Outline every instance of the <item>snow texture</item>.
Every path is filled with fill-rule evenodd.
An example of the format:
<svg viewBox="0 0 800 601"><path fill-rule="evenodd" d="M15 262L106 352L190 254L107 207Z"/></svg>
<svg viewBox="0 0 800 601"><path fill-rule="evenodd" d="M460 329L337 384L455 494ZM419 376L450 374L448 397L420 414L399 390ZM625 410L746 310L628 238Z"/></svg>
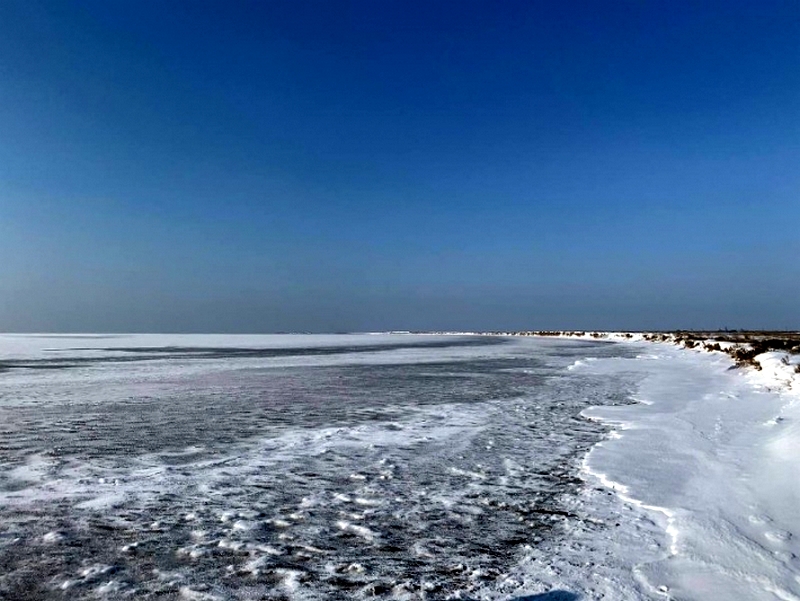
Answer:
<svg viewBox="0 0 800 601"><path fill-rule="evenodd" d="M778 353L759 356L762 370L734 369L727 355L690 350L619 334L581 340L462 335L375 334L346 336L29 336L0 335L0 598L19 599L536 599L543 601L590 599L799 599L797 453L800 412L793 361Z"/></svg>

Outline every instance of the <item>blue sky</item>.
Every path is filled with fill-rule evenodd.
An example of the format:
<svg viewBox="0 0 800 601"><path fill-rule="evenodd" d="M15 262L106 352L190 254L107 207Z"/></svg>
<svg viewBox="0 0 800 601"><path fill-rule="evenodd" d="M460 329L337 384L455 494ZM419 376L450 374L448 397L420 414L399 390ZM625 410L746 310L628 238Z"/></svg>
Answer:
<svg viewBox="0 0 800 601"><path fill-rule="evenodd" d="M0 2L0 331L337 331L403 329L604 328L800 328L800 4L793 2L79 2Z"/></svg>

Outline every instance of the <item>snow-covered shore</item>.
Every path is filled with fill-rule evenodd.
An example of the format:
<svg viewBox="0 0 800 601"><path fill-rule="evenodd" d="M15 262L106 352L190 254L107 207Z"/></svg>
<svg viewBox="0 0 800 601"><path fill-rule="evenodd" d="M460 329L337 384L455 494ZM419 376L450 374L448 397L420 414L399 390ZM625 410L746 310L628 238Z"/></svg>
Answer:
<svg viewBox="0 0 800 601"><path fill-rule="evenodd" d="M631 560L631 568L646 590L668 599L725 600L800 599L800 383L797 355L773 351L757 354L750 365L736 369L726 344L711 340L686 343L677 336L618 333L565 333L557 335L574 338L600 339L641 345L642 353L635 359L606 359L576 363L572 369L608 376L637 373L641 378L636 405L595 407L583 412L585 417L612 425L614 430L608 439L592 448L582 467L587 481L613 490L631 511L643 517L639 520L623 520L616 536L634 541L643 519L652 519L663 531L662 550L654 555L651 548Z"/></svg>
<svg viewBox="0 0 800 601"><path fill-rule="evenodd" d="M646 599L729 600L800 599L800 489L796 459L800 450L800 395L795 368L797 355L744 347L745 341L711 340L698 335L621 333L560 333L543 338L417 337L406 334L379 336L0 336L4 390L1 406L9 440L0 470L0 503L7 534L0 536L0 558L13 568L0 575L0 598L19 598L16 575L35 572L44 586L69 589L70 598L119 598L122 590L150 591L165 585L151 569L153 558L176 572L172 593L192 595L214 582L220 599L240 598L240 586L263 585L283 598L316 599L344 589L351 598L426 599L432 581L452 598L508 601L528 598L633 601ZM394 537L388 561L377 561L388 532ZM284 567L289 557L304 557L301 570ZM125 531L105 528L126 514ZM233 564L242 580L224 580Z"/></svg>
<svg viewBox="0 0 800 601"><path fill-rule="evenodd" d="M763 342L767 336L755 334L716 335L712 333L693 333L685 332L663 333L633 332L563 331L533 331L513 333L515 335L556 337L589 340L605 340L615 342L641 342L664 343L699 352L721 353L735 360L735 366L753 368L745 371L746 375L754 384L771 388L800 392L800 346L796 346L800 340L800 333L791 337L792 343L782 345L788 347L795 345L791 350L776 350Z"/></svg>

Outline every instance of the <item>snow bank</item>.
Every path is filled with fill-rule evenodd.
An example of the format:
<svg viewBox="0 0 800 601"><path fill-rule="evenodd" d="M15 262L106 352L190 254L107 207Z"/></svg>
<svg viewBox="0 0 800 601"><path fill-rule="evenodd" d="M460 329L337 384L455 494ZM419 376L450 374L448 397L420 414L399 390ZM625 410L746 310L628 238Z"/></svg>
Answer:
<svg viewBox="0 0 800 601"><path fill-rule="evenodd" d="M586 417L612 424L617 432L591 451L584 462L586 478L614 491L632 510L646 513L664 530L663 551L656 557L650 556L631 568L655 597L706 601L800 599L800 470L800 388L792 360L780 353L766 353L757 357L762 369L732 369L732 360L721 352L689 352L670 344L652 344L653 353L634 359L606 359L584 363L575 369L606 376L638 372L643 378L637 395L645 402L629 406L597 407L584 411ZM636 521L622 522L620 536Z"/></svg>

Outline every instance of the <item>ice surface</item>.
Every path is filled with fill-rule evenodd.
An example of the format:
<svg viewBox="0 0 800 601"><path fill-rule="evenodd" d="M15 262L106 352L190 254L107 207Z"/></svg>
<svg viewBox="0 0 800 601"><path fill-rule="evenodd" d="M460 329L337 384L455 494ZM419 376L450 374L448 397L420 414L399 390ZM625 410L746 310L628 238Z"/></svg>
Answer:
<svg viewBox="0 0 800 601"><path fill-rule="evenodd" d="M11 598L91 598L342 598L498 598L548 587L532 573L514 580L507 576L538 548L553 556L562 537L586 521L579 511L564 508L581 491L580 458L608 429L579 418L579 411L593 404L624 402L633 383L567 375L567 366L586 355L627 356L628 350L610 345L480 337L375 335L331 337L183 337L137 336L106 338L34 337L5 340L0 408L4 428L0 456L0 593Z"/></svg>
<svg viewBox="0 0 800 601"><path fill-rule="evenodd" d="M619 336L614 341L388 334L340 336L0 336L0 599L73 599L515 599L550 591L569 591L584 599L796 599L797 479L789 480L798 447L796 402L767 373L729 372L730 361L722 354L702 354ZM782 357L774 358L774 372L785 373Z"/></svg>

